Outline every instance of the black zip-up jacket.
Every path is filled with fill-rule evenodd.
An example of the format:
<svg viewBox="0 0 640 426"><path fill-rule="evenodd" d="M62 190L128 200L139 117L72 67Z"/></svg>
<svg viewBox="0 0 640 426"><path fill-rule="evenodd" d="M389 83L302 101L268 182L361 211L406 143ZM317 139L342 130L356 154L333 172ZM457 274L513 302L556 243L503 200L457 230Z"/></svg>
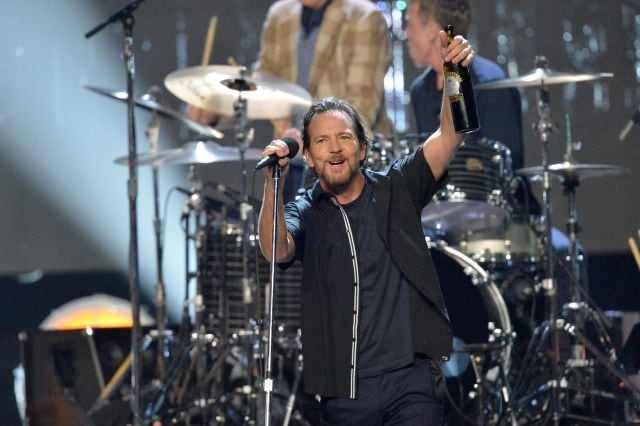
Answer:
<svg viewBox="0 0 640 426"><path fill-rule="evenodd" d="M303 261L302 296L302 330L305 392L326 397L356 398L358 320L359 316L359 282L357 266L358 256L366 256L366 248L354 247L348 218L335 199L324 193L317 182L303 197L284 206L288 232L293 234L296 245L296 258ZM436 182L420 147L416 152L395 163L384 173L365 171L365 177L372 184L378 232L396 265L409 282L409 305L414 351L439 360L448 359L452 345L452 335L437 276L425 239L421 223L421 212L443 181Z"/></svg>

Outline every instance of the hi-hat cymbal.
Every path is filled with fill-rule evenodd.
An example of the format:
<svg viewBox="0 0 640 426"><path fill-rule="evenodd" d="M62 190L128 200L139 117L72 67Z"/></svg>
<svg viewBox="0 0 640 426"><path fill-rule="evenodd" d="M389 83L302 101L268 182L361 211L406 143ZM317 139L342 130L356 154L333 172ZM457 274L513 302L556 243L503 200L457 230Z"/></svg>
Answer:
<svg viewBox="0 0 640 426"><path fill-rule="evenodd" d="M295 106L306 107L311 106L311 97L308 92L301 87L285 80L256 72L243 74L244 68L236 66L212 65L192 67L172 72L165 79L165 87L184 102L217 114L229 116L234 115L234 103L241 97L247 100L247 115L249 119L271 119L282 118L290 116Z"/></svg>
<svg viewBox="0 0 640 426"><path fill-rule="evenodd" d="M164 116L175 119L183 123L193 131L204 137L208 137L217 139L221 139L225 136L221 132L209 126L203 125L186 117L175 111L159 103L150 96L144 95L134 100L134 104L150 111L155 111ZM114 91L94 86L86 85L81 86L94 92L108 97L126 102L128 98L127 92L121 91Z"/></svg>
<svg viewBox="0 0 640 426"><path fill-rule="evenodd" d="M583 164L572 162L563 162L549 165L549 173L554 177L564 181L581 181L588 178L596 178L606 176L619 175L629 173L628 169L622 166L602 164ZM542 166L534 166L536 167L523 168L516 171L516 174L529 177L533 181L542 180L544 170Z"/></svg>
<svg viewBox="0 0 640 426"><path fill-rule="evenodd" d="M138 165L148 165L155 164L159 166L165 165L207 164L219 162L240 161L240 153L238 148L232 147L222 146L215 142L211 141L193 141L185 144L179 148L152 153L139 154L137 158ZM245 161L257 161L261 159L261 150L250 148L245 151L244 155ZM128 165L128 157L124 156L114 160L115 164Z"/></svg>
<svg viewBox="0 0 640 426"><path fill-rule="evenodd" d="M613 77L613 73L567 73L539 67L522 76L483 83L475 86L476 89L497 89L512 88L529 87L547 85L563 84L587 81L595 80L603 78Z"/></svg>

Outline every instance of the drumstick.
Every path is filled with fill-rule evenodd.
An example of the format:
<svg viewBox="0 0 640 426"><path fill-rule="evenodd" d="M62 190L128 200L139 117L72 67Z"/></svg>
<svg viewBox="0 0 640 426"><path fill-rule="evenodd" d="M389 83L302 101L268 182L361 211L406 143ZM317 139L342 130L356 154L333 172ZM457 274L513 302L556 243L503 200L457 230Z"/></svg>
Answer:
<svg viewBox="0 0 640 426"><path fill-rule="evenodd" d="M203 50L203 54L201 64L204 66L209 64L211 52L212 50L215 37L215 32L217 24L217 16L212 16L210 20L206 37L205 42L205 46Z"/></svg>
<svg viewBox="0 0 640 426"><path fill-rule="evenodd" d="M639 269L640 269L640 251L639 251L635 241L633 238L628 238L628 243L633 254L636 263Z"/></svg>

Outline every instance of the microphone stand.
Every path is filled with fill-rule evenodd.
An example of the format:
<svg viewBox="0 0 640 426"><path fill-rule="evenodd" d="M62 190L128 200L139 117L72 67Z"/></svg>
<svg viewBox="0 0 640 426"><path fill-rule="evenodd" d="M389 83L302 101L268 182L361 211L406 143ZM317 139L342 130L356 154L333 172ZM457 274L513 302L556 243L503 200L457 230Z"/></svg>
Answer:
<svg viewBox="0 0 640 426"><path fill-rule="evenodd" d="M137 426L142 424L141 393L142 366L140 357L141 347L140 302L137 221L137 191L138 191L135 126L134 113L135 100L133 95L135 68L133 45L133 28L135 21L133 13L144 0L135 0L109 17L107 20L85 34L85 38L90 38L110 24L116 22L121 22L124 30L123 54L127 83L128 155L129 177L127 184L128 189L129 207L130 235L128 269L128 273L132 311L131 353L131 388L132 396L130 401L133 417L133 424Z"/></svg>
<svg viewBox="0 0 640 426"><path fill-rule="evenodd" d="M270 271L270 279L268 291L268 331L265 366L265 373L263 385L265 396L265 426L270 426L271 422L271 402L273 389L272 368L273 325L274 299L274 292L275 286L277 241L278 221L277 223L278 213L279 191L281 169L277 161L273 168L274 193L273 198L272 231L271 248Z"/></svg>

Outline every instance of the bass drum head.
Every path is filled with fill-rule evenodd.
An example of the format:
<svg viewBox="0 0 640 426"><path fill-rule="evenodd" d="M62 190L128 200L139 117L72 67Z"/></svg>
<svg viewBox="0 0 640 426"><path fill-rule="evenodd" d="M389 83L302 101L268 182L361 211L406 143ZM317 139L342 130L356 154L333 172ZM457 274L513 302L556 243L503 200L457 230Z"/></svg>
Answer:
<svg viewBox="0 0 640 426"><path fill-rule="evenodd" d="M474 389L476 377L471 359L471 355L481 355L483 359L482 365L475 365L482 373L482 379L487 386L498 385L501 369L507 374L510 366L511 346L508 338L503 346L494 340L490 327L501 330L503 335L511 335L512 328L508 310L497 285L491 280L488 273L468 256L442 243L430 244L430 252L436 268L454 336L454 348L451 358L442 365L446 381L448 394L445 403L445 423L456 424L473 418L477 419L477 399L471 399L469 395Z"/></svg>

